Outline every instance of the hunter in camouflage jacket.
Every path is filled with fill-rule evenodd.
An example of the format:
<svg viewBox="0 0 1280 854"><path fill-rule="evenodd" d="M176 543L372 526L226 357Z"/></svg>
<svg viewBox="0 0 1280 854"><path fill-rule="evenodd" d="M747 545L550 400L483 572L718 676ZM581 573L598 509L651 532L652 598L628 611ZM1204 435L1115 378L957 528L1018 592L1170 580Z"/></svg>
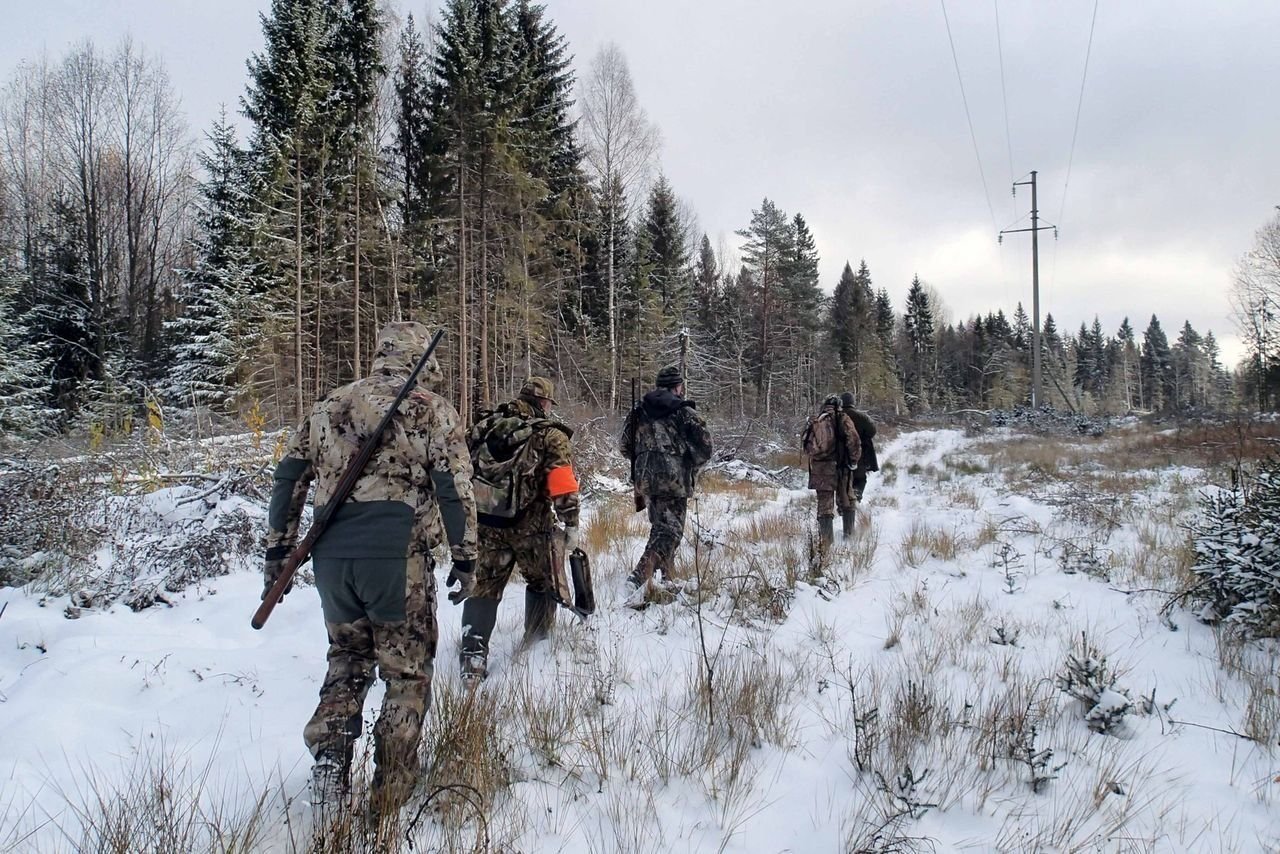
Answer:
<svg viewBox="0 0 1280 854"><path fill-rule="evenodd" d="M436 587L431 553L447 536L454 564L451 574L465 588L474 577L477 535L470 460L458 414L449 402L427 388L441 373L432 359L386 429L378 449L313 549L314 571L329 641L327 669L316 709L302 735L316 762L312 770L312 803L322 814L349 792L353 745L363 731L362 707L376 668L387 687L374 733L374 770L370 807L379 815L393 814L407 799L418 779L418 749L430 692L438 633L435 614ZM317 403L292 435L277 469L270 507L266 576L268 586L295 542L310 482L315 481L317 505L328 502L341 476L394 401L428 344L428 330L420 323L392 323L380 333L371 375L339 388Z"/></svg>

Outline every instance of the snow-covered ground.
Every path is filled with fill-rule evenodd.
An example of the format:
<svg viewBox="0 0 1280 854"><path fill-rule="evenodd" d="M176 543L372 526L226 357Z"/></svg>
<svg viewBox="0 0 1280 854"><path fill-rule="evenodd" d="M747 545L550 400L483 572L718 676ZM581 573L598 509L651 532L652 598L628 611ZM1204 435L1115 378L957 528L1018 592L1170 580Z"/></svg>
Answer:
<svg viewBox="0 0 1280 854"><path fill-rule="evenodd" d="M1001 453L1015 438L938 430L902 434L880 451L883 472L871 479L857 535L824 564L809 554L813 493L774 486L751 466L716 474L695 509L680 562L689 579L673 603L638 612L616 607L645 530L624 495L597 495L587 528L602 610L586 624L563 615L553 641L521 651L522 592L514 582L501 610L487 683L469 699L455 674L460 611L440 595L441 642L426 753L434 786L463 781L484 801L485 823L428 811L412 825L418 849L469 848L483 837L495 851L1280 851L1280 717L1274 647L1229 646L1184 610L1159 613L1167 598L1144 588L1177 589L1173 562L1202 472L1186 467L1121 473L1085 461L1074 480L1045 476L1045 462ZM136 798L163 773L171 790L194 793L203 827L242 828L262 792L267 798L250 850L296 850L305 832L309 758L300 739L324 672L325 633L314 588L295 589L259 633L248 626L262 583L255 571L239 571L170 596L172 607L84 609L68 620L66 597L44 600L23 589L0 589L0 732L7 768L0 768L0 850L96 850L81 829L100 799L123 811L117 791ZM1081 670L1106 668L1097 702L1084 703L1062 691L1073 653ZM461 717L481 717L483 745L458 746ZM179 512L182 490L165 490L156 517ZM455 754L467 748L485 759L459 770Z"/></svg>

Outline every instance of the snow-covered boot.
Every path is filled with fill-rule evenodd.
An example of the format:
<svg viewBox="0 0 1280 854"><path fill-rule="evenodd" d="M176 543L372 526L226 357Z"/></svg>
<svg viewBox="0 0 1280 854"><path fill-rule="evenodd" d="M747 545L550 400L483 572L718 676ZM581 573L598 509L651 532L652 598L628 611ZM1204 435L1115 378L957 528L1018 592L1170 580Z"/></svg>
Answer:
<svg viewBox="0 0 1280 854"><path fill-rule="evenodd" d="M461 676L465 679L483 680L487 674L487 659L489 647L489 640L496 622L499 601L495 599L473 598L464 600L462 617L463 629L459 656Z"/></svg>
<svg viewBox="0 0 1280 854"><path fill-rule="evenodd" d="M628 581L632 589L644 587L649 580L655 575L659 561L657 553L645 551L642 555L633 571L629 576Z"/></svg>
<svg viewBox="0 0 1280 854"><path fill-rule="evenodd" d="M652 552L646 551L642 555L633 571L628 578L624 594L624 603L627 607L637 610L643 610L649 606L649 594L658 563L658 555Z"/></svg>
<svg viewBox="0 0 1280 854"><path fill-rule="evenodd" d="M853 506L842 512L843 537L847 539L853 536L855 528L856 510Z"/></svg>
<svg viewBox="0 0 1280 854"><path fill-rule="evenodd" d="M556 622L557 601L554 597L547 593L526 590L525 597L525 625L524 644L528 645L548 637Z"/></svg>
<svg viewBox="0 0 1280 854"><path fill-rule="evenodd" d="M317 823L326 823L340 814L349 796L349 769L339 760L328 754L322 753L317 757L312 769L310 801Z"/></svg>

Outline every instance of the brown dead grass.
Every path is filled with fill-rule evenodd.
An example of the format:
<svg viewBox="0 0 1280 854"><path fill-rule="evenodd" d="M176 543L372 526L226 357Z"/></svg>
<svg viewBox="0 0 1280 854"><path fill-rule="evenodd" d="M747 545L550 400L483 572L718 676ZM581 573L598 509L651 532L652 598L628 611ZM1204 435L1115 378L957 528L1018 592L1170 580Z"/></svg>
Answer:
<svg viewBox="0 0 1280 854"><path fill-rule="evenodd" d="M1120 436L1106 456L1110 464L1131 469L1160 468L1178 465L1201 467L1214 467L1232 464L1239 460L1250 461L1272 456L1280 452L1280 422L1265 423L1241 421L1222 424L1197 424L1163 430L1141 429Z"/></svg>
<svg viewBox="0 0 1280 854"><path fill-rule="evenodd" d="M591 515L583 530L583 543L590 554L601 554L611 550L621 541L630 537L645 537L648 529L647 514L635 510L631 496L610 496L601 502L595 513Z"/></svg>

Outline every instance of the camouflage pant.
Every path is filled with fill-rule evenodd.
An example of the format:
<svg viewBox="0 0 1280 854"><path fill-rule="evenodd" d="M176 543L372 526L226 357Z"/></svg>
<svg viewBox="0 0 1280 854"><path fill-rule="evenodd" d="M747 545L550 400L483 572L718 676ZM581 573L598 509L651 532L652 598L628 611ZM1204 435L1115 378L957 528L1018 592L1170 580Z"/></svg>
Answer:
<svg viewBox="0 0 1280 854"><path fill-rule="evenodd" d="M850 472L846 471L838 476L838 488L834 490L817 490L817 518L835 517L837 509L842 513L853 508L854 500L852 490L848 483Z"/></svg>
<svg viewBox="0 0 1280 854"><path fill-rule="evenodd" d="M375 788L386 800L397 805L408 797L419 775L418 751L424 717L429 703L438 632L435 615L435 580L430 559L415 554L404 560L403 586L374 584L373 601L367 601L369 569L380 571L401 561L317 559L316 575L326 613L326 626L329 638L328 665L317 708L304 729L304 739L313 756L329 755L349 765L354 743L361 733L363 706L376 667L387 688L374 730ZM350 620L352 608L363 607L366 615ZM377 619L389 614L403 618L390 622Z"/></svg>
<svg viewBox="0 0 1280 854"><path fill-rule="evenodd" d="M518 566L527 584L527 590L536 593L553 593L551 557L550 553L551 523L539 516L533 524L522 524L512 528L502 529L478 525L478 557L476 573L476 587L473 596L477 598L500 600L514 569Z"/></svg>
<svg viewBox="0 0 1280 854"><path fill-rule="evenodd" d="M859 471L850 471L847 467L841 466L837 473L835 499L837 506L841 512L851 509L861 499L861 492L858 486ZM862 482L865 486L866 478L865 471L861 472Z"/></svg>
<svg viewBox="0 0 1280 854"><path fill-rule="evenodd" d="M674 555L683 537L688 499L669 497L649 497L647 507L651 529L645 549L632 575L634 581L642 583L651 577L660 568L665 576L669 576Z"/></svg>

